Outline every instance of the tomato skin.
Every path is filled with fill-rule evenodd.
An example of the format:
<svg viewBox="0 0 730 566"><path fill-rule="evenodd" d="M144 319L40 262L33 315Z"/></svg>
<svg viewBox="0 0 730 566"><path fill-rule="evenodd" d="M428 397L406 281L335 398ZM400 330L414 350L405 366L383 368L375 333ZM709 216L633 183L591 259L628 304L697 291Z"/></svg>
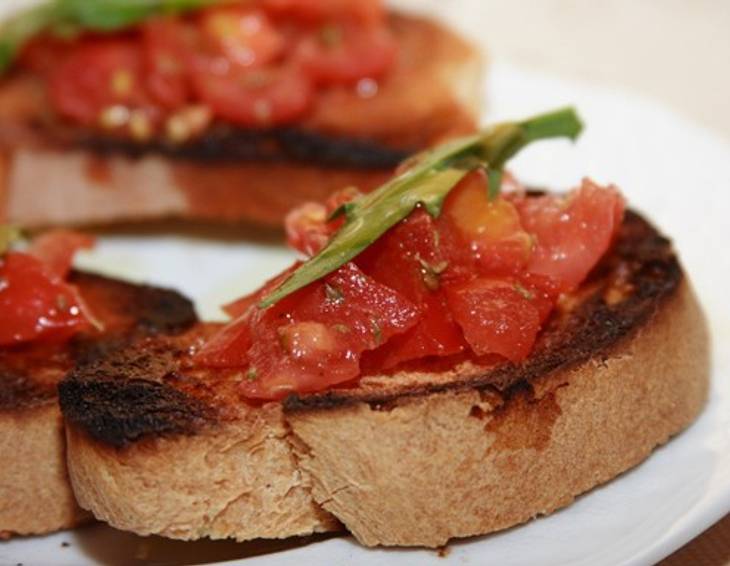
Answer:
<svg viewBox="0 0 730 566"><path fill-rule="evenodd" d="M562 292L575 289L607 251L621 224L624 208L624 200L615 188L602 188L589 180L584 180L580 188L564 198L550 195L522 199L516 203L525 228L537 237L537 245L527 267L527 272L548 277L557 282Z"/></svg>
<svg viewBox="0 0 730 566"><path fill-rule="evenodd" d="M212 8L203 13L200 23L204 46L223 57L229 64L250 68L260 67L273 62L283 53L286 46L285 39L269 20L265 13L259 10L236 7Z"/></svg>
<svg viewBox="0 0 730 566"><path fill-rule="evenodd" d="M419 307L421 314L418 325L406 332L395 337L368 356L369 366L387 369L409 360L432 356L445 356L461 352L467 347L461 332L448 310L440 279L442 273L448 268L448 261L440 248L436 224L431 216L424 210L419 208L383 236L356 260L364 272L379 282L397 291Z"/></svg>
<svg viewBox="0 0 730 566"><path fill-rule="evenodd" d="M83 303L75 288L66 283L49 269L38 259L29 254L9 252L0 261L0 310L3 314L3 323L0 327L0 345L7 346L38 340L56 342L64 341L76 333L89 327L90 323L84 314Z"/></svg>
<svg viewBox="0 0 730 566"><path fill-rule="evenodd" d="M498 354L514 362L518 362L529 356L540 328L540 311L513 282L506 280L494 280L479 278L466 283L449 286L446 291L451 312L463 331L466 339L476 355Z"/></svg>
<svg viewBox="0 0 730 566"><path fill-rule="evenodd" d="M216 61L208 58L200 58L195 65L192 78L194 90L200 99L211 107L218 116L240 126L262 128L288 123L302 116L310 107L313 97L313 86L309 78L299 69L292 67L265 67L254 70L248 70L231 65L216 66Z"/></svg>
<svg viewBox="0 0 730 566"><path fill-rule="evenodd" d="M445 246L450 247L449 256L455 258L454 267L470 273L476 271L486 275L506 275L518 273L523 270L532 255L533 239L522 226L520 215L515 205L501 196L490 201L487 195L487 183L485 174L480 171L469 175L450 192L444 203L440 227L445 236ZM455 275L454 269L451 275Z"/></svg>
<svg viewBox="0 0 730 566"><path fill-rule="evenodd" d="M84 125L96 125L99 121L102 111L110 106L118 104L133 107L139 107L148 104L143 87L142 54L141 45L133 39L117 38L97 38L92 40L83 40L73 47L66 57L51 75L49 83L51 103L62 116L75 120Z"/></svg>
<svg viewBox="0 0 730 566"><path fill-rule="evenodd" d="M145 87L153 101L168 110L177 110L190 101L192 92L186 61L191 57L195 47L195 30L178 19L172 18L161 18L151 20L142 27L142 41L144 49L144 57Z"/></svg>
<svg viewBox="0 0 730 566"><path fill-rule="evenodd" d="M247 398L264 399L279 399L291 393L317 391L355 378L360 374L359 361L362 353L388 341L392 336L404 332L417 323L419 313L417 308L396 292L375 282L350 262L323 280L314 283L267 309L248 308L243 315L210 341L198 354L197 362L210 367L242 367L249 378L241 381L241 391Z"/></svg>
<svg viewBox="0 0 730 566"><path fill-rule="evenodd" d="M296 49L294 58L317 83L324 84L345 84L352 83L364 78L377 78L384 74L393 64L397 55L397 43L390 30L384 27L372 27L354 26L343 23L332 23L324 28L307 35L301 40Z"/></svg>

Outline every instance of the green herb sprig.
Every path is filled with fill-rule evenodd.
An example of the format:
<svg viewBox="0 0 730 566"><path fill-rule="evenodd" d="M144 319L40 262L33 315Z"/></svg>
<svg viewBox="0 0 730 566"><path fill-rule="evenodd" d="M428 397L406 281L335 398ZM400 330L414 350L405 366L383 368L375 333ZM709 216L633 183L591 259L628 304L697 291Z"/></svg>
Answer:
<svg viewBox="0 0 730 566"><path fill-rule="evenodd" d="M392 227L410 214L417 205L422 205L434 218L439 216L445 197L468 173L483 168L488 172L490 197L494 197L499 193L503 168L506 162L520 150L534 141L553 138L568 138L574 141L582 130L582 124L574 108L564 108L517 122L506 122L487 129L478 134L449 142L417 157L413 166L372 192L338 209L334 215L345 214L346 221L324 249L304 263L277 288L267 295L260 304L260 308L267 308L294 292L331 273L358 255Z"/></svg>
<svg viewBox="0 0 730 566"><path fill-rule="evenodd" d="M0 23L0 74L6 71L12 64L24 45L34 37L44 32L66 37L86 31L103 32L112 32L133 26L153 16L180 13L187 11L200 9L227 0L49 0L47 2L21 12Z"/></svg>

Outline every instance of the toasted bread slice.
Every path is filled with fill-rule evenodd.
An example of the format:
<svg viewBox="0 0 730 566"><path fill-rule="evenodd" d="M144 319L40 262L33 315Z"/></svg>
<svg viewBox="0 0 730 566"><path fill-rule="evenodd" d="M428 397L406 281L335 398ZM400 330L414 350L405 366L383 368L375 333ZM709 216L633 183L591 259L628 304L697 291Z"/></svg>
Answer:
<svg viewBox="0 0 730 566"><path fill-rule="evenodd" d="M482 534L516 525L569 504L578 495L640 463L651 451L687 426L700 412L708 391L708 338L704 317L668 241L636 213L628 212L614 248L577 292L564 300L541 334L531 357L519 364L503 363L487 367L469 361L436 363L386 376L367 376L354 388L339 388L254 407L239 397L235 386L245 375L186 369L184 353L211 329L200 327L180 339L149 342L78 367L60 386L61 406L66 419L70 476L80 505L119 529L183 539L285 537L338 528L338 520L365 545L443 546L450 538Z"/></svg>
<svg viewBox="0 0 730 566"><path fill-rule="evenodd" d="M481 81L481 58L477 49L436 23L419 17L395 14L390 20L401 49L395 69L366 97L350 86L327 90L306 120L293 129L253 132L218 124L201 141L173 147L162 144L136 145L95 138L48 120L43 86L33 77L18 72L0 84L0 219L28 227L132 221L172 217L229 221L246 220L277 227L292 207L306 201L321 201L334 191L353 185L367 191L379 185L405 156L450 136L471 132L477 126Z"/></svg>
<svg viewBox="0 0 730 566"><path fill-rule="evenodd" d="M11 348L0 348L0 452L5 456L0 473L0 533L7 535L44 533L72 526L90 516L77 506L69 483L65 460L65 443L62 420L57 400L57 383L76 361L116 349L126 342L148 335L180 332L194 323L196 318L190 302L174 292L143 286L132 285L90 274L74 273L72 279L95 314L106 326L104 333L78 337L70 344L51 346L33 345Z"/></svg>

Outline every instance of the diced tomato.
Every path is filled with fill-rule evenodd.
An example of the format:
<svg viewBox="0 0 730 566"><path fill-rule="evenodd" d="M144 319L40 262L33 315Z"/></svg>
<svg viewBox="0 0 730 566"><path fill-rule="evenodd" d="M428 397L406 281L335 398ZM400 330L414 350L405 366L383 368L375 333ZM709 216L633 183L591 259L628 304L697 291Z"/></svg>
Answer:
<svg viewBox="0 0 730 566"><path fill-rule="evenodd" d="M443 356L461 352L466 346L461 331L454 321L447 307L440 280L442 275L448 267L448 262L439 245L439 237L434 219L422 209L418 209L383 236L356 260L364 272L379 282L395 290L420 307L421 315L418 325L388 342L369 356L369 364L385 369L409 360L431 356Z"/></svg>
<svg viewBox="0 0 730 566"><path fill-rule="evenodd" d="M61 279L65 279L71 267L74 256L80 249L90 249L94 244L94 238L88 235L66 230L56 230L42 234L34 239L28 253L41 261L49 274Z"/></svg>
<svg viewBox="0 0 730 566"><path fill-rule="evenodd" d="M531 237L523 228L518 211L512 203L501 197L492 200L488 200L486 178L483 172L477 172L469 175L449 193L444 203L441 224L441 228L445 236L445 244L451 247L449 255L456 258L455 267L460 266L468 271L476 269L485 274L494 275L513 274L522 270L531 256L533 242Z"/></svg>
<svg viewBox="0 0 730 566"><path fill-rule="evenodd" d="M223 306L223 311L233 318L238 318L242 316L252 307L265 298L268 293L272 291L287 279L302 263L298 261L291 266L276 276L266 281L264 285L256 291Z"/></svg>
<svg viewBox="0 0 730 566"><path fill-rule="evenodd" d="M549 195L522 199L517 202L523 224L528 231L537 237L537 245L527 267L528 272L554 278L563 292L571 290L579 285L608 249L622 221L624 206L624 200L614 187L603 188L588 180L584 180L580 188L567 197Z"/></svg>
<svg viewBox="0 0 730 566"><path fill-rule="evenodd" d="M359 362L361 354L386 342L393 336L406 331L418 322L419 311L413 304L394 291L368 277L350 262L321 281L312 284L265 310L249 308L242 317L232 323L208 343L198 355L199 363L214 367L246 367L246 378L241 383L242 393L251 399L279 399L290 393L316 391L353 379L359 375Z"/></svg>
<svg viewBox="0 0 730 566"><path fill-rule="evenodd" d="M201 25L205 45L224 58L224 63L250 68L266 65L277 59L283 52L286 46L284 38L277 30L264 12L254 9L239 7L224 7L207 10L202 16Z"/></svg>
<svg viewBox="0 0 730 566"><path fill-rule="evenodd" d="M494 280L479 278L466 283L457 284L447 287L446 291L451 312L463 331L467 341L476 355L498 354L514 362L520 361L529 355L540 328L540 311L526 294L513 282L506 280Z"/></svg>
<svg viewBox="0 0 730 566"><path fill-rule="evenodd" d="M193 52L195 40L195 29L175 18L162 18L149 21L142 28L143 35L144 55L145 87L156 103L169 110L175 110L185 105L192 96L192 91L186 62Z"/></svg>
<svg viewBox="0 0 730 566"><path fill-rule="evenodd" d="M349 187L333 194L327 200L326 205L315 203L306 203L292 210L285 218L285 229L287 236L287 242L289 246L309 256L313 256L327 245L331 237L335 234L345 221L345 216L341 215L337 218L331 219L332 214L343 206L362 195L355 187Z"/></svg>
<svg viewBox="0 0 730 566"><path fill-rule="evenodd" d="M325 25L302 39L296 49L294 57L317 82L324 84L351 83L363 78L378 78L392 66L397 54L397 43L390 30L385 27L365 27L339 22L333 22Z"/></svg>
<svg viewBox="0 0 730 566"><path fill-rule="evenodd" d="M63 341L76 333L89 327L90 323L84 313L83 303L76 289L62 280L53 270L58 268L60 264L49 269L37 258L29 254L9 252L0 261L0 312L2 312L2 323L0 327L0 345L8 346L36 340L53 341Z"/></svg>
<svg viewBox="0 0 730 566"><path fill-rule="evenodd" d="M385 16L382 0L262 0L263 7L271 13L278 16L288 16L311 22L318 22L335 19L352 19L365 24L375 24L383 21Z"/></svg>
<svg viewBox="0 0 730 566"><path fill-rule="evenodd" d="M79 41L51 75L50 82L50 98L53 105L60 114L86 125L98 124L103 110L113 105L144 106L147 102L143 86L142 48L138 42L131 38L97 38Z"/></svg>
<svg viewBox="0 0 730 566"><path fill-rule="evenodd" d="M300 70L292 66L278 67L264 67L252 70L232 65L217 65L215 59L202 58L196 63L193 75L193 84L195 91L202 101L208 104L219 117L244 127L265 127L288 123L304 114L310 106L313 96L313 89L310 79Z"/></svg>
<svg viewBox="0 0 730 566"><path fill-rule="evenodd" d="M46 35L42 35L31 40L23 49L20 56L20 61L22 66L42 75L46 75L55 69L61 62L66 55L72 48L72 42Z"/></svg>

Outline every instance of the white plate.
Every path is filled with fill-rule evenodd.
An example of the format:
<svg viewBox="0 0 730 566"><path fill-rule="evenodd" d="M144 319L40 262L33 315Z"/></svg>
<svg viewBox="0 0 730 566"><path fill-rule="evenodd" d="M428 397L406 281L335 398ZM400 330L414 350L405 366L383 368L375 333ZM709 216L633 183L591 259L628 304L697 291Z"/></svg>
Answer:
<svg viewBox="0 0 730 566"><path fill-rule="evenodd" d="M0 564L84 565L89 564L164 564L199 563L238 559L245 564L364 564L498 564L585 565L651 564L672 552L730 511L730 356L726 346L730 332L730 310L726 290L730 273L730 254L726 253L728 215L730 211L730 147L723 139L688 122L654 102L627 94L545 76L500 64L490 76L490 118L519 117L569 103L577 104L589 127L577 146L566 143L541 144L524 152L511 166L524 180L565 189L588 173L599 181L617 182L634 206L647 211L667 233L672 234L710 318L715 349L712 395L706 410L694 425L655 453L646 462L612 482L585 495L562 512L498 534L452 543L445 560L432 551L364 550L348 537L319 540L303 545L288 543L178 543L155 538L142 539L98 525L52 536L23 539L0 544ZM204 316L217 316L217 305L257 286L264 279L289 263L292 254L270 243L221 242L197 236L147 235L105 237L96 251L82 259L81 264L113 274L176 287L195 297Z"/></svg>

